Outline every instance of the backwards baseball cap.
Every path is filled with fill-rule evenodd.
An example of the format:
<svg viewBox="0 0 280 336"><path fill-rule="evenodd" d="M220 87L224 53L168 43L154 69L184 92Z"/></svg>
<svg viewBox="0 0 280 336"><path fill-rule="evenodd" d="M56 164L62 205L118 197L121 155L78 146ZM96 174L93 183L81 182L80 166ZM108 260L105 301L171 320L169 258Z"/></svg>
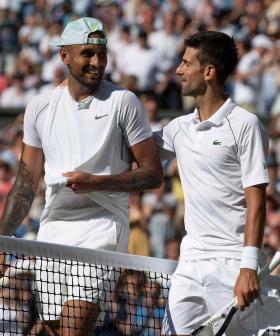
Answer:
<svg viewBox="0 0 280 336"><path fill-rule="evenodd" d="M60 38L50 41L50 45L54 47L58 47L68 45L82 44L86 44L107 45L107 36L105 32L102 24L99 20L89 17L84 17L73 21L69 22L66 26L62 33ZM100 32L102 35L102 37L93 37L89 38L88 35L95 32Z"/></svg>

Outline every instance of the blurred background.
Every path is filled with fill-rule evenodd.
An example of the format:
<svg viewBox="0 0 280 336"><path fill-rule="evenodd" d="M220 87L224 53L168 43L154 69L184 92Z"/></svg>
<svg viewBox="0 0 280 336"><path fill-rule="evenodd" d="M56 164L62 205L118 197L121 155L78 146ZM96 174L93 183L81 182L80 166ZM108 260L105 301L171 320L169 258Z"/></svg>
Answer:
<svg viewBox="0 0 280 336"><path fill-rule="evenodd" d="M191 112L194 107L194 99L181 96L180 87L175 72L184 50L184 39L189 35L202 30L215 30L224 32L235 38L239 53L239 63L234 74L227 82L227 90L237 103L245 107L260 118L267 129L270 139L269 168L271 182L268 188L267 205L267 219L265 231L264 248L265 254L269 257L279 248L280 232L280 89L280 0L274 0L136 0L71 0L0 0L0 216L16 174L22 146L24 110L29 99L36 94L49 91L65 79L66 71L60 60L57 48L49 47L49 41L57 37L69 21L84 16L90 16L101 19L109 36L108 49L108 64L105 75L107 79L130 89L142 100L153 130L159 130L172 118ZM178 176L176 160L163 162L165 174L165 181L161 188L152 192L130 194L131 214L130 218L131 232L129 247L129 253L178 260L181 237L185 234L183 220L184 207L181 186ZM44 203L45 186L43 180L29 215L16 232L15 236L35 240Z"/></svg>

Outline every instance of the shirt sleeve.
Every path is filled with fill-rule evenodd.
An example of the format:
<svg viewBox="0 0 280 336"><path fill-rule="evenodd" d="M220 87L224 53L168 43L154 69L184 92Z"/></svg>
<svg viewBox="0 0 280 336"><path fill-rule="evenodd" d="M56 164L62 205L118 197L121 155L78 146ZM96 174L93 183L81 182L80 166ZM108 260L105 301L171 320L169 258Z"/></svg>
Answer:
<svg viewBox="0 0 280 336"><path fill-rule="evenodd" d="M45 110L48 104L48 100L47 102L45 95L38 95L33 98L30 101L27 105L25 112L24 119L24 133L23 142L28 145L39 148L42 148L42 144L40 135L38 131L38 119L40 116L41 112Z"/></svg>
<svg viewBox="0 0 280 336"><path fill-rule="evenodd" d="M149 123L146 111L144 109L143 105L140 101L135 94L127 90L124 94L121 107L120 116L120 122L127 145L130 147L152 136L152 132Z"/></svg>
<svg viewBox="0 0 280 336"><path fill-rule="evenodd" d="M171 121L160 131L154 133L154 136L156 140L158 147L163 149L169 152L175 152L174 141L174 139L179 130L179 124L178 126L179 120L181 118L176 118Z"/></svg>
<svg viewBox="0 0 280 336"><path fill-rule="evenodd" d="M256 116L253 116L249 123L247 123L241 135L242 143L240 147L240 156L242 180L243 188L256 185L265 183L265 184L269 183L268 166L267 162L268 154L268 138L266 133L262 125Z"/></svg>

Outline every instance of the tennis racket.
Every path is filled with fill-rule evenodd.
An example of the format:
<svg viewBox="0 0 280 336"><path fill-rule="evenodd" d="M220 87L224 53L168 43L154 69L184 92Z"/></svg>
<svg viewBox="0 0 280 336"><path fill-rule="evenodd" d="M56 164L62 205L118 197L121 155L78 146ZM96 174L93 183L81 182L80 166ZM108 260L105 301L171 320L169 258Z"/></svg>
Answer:
<svg viewBox="0 0 280 336"><path fill-rule="evenodd" d="M212 317L210 318L194 331L192 335L195 336L222 336L225 331L229 325L234 315L239 309L238 305L237 298L235 298L226 305ZM263 279L273 271L280 263L280 251L277 251L270 263L264 266L258 273L258 278L261 284Z"/></svg>

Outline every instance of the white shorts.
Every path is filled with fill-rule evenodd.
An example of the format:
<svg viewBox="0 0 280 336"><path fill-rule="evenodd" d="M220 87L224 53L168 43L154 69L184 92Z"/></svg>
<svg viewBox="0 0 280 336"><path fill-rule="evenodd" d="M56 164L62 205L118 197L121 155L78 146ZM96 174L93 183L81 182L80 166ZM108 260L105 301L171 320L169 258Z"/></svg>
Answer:
<svg viewBox="0 0 280 336"><path fill-rule="evenodd" d="M213 258L213 259L190 261L179 261L177 268L171 278L171 286L162 327L162 335L189 335L203 323L207 319L212 316L233 298L233 290L239 271L240 260L221 258ZM261 295L264 304L263 308L258 300L243 312L237 312L235 320L231 325L233 327L226 332L226 336L250 336L261 335L267 327L276 326L280 325L280 302L275 298L271 298ZM264 291L264 295L268 291Z"/></svg>
<svg viewBox="0 0 280 336"><path fill-rule="evenodd" d="M73 261L42 259L36 260L36 285L40 303L38 309L43 320L50 320L59 319L63 305L66 301L73 300L78 300L92 302L100 304L105 298L106 293L112 292L112 284L109 280L114 277L114 284L117 279L116 272L105 266L83 264ZM99 218L91 220L93 229L91 233L95 240L86 240L80 247L109 250L121 252L126 252L128 243L129 229L128 225L112 216L109 218ZM78 222L73 223L78 226L82 223ZM58 221L55 225L60 225Z"/></svg>

